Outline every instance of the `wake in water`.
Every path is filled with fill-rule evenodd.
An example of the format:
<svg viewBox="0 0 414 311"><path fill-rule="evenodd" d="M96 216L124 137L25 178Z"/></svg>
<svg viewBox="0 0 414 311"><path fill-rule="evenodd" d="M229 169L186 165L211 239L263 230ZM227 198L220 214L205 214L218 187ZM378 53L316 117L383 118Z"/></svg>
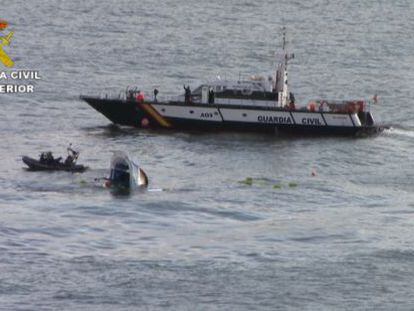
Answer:
<svg viewBox="0 0 414 311"><path fill-rule="evenodd" d="M414 138L414 128L408 127L395 126L391 126L389 129L385 129L384 132L384 134L391 135L402 136L407 137Z"/></svg>

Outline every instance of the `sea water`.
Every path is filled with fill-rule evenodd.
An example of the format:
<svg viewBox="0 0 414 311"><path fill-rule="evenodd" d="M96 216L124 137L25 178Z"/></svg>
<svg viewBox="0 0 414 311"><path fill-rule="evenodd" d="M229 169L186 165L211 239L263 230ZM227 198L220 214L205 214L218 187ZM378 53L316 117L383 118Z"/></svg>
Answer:
<svg viewBox="0 0 414 311"><path fill-rule="evenodd" d="M10 22L7 31L15 31L11 45L3 49L15 62L14 70L36 70L42 79L33 81L34 92L30 94L0 94L0 145L0 309L5 310L304 310L411 310L414 303L414 218L413 169L414 125L413 118L414 78L413 3L405 0L389 1L193 1L16 1L2 3L0 17ZM378 137L363 138L323 137L310 138L255 134L152 131L112 126L108 120L79 99L79 94L119 96L128 87L136 87L148 94L156 87L162 96L181 94L183 84L197 85L217 77L234 78L273 74L275 51L281 47L283 26L287 28L288 48L296 54L289 67L289 82L299 105L314 99L369 99L378 93L379 104L370 106L376 119L392 126ZM150 188L163 191L140 191L128 196L116 196L93 181L107 174L111 155L114 150L124 150L135 156L150 178ZM20 158L25 154L36 158L41 151L52 150L56 156L63 155L69 142L80 151L79 163L91 166L84 174L27 172Z"/></svg>

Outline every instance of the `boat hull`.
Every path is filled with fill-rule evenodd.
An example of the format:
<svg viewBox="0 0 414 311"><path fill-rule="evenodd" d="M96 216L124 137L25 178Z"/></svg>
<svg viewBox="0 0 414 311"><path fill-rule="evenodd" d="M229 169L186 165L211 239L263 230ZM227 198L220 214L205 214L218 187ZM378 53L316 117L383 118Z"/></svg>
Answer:
<svg viewBox="0 0 414 311"><path fill-rule="evenodd" d="M230 131L259 132L301 135L328 135L355 136L374 135L383 131L384 127L377 125L363 125L357 124L353 116L349 114L338 114L335 116L345 118L345 124L330 125L326 122L336 117L329 113L302 111L289 111L276 108L272 109L260 107L247 107L207 105L203 104L190 105L182 103L168 103L152 102L140 103L132 101L81 96L82 99L112 122L119 125L130 126L141 128L164 128L180 130L205 131Z"/></svg>

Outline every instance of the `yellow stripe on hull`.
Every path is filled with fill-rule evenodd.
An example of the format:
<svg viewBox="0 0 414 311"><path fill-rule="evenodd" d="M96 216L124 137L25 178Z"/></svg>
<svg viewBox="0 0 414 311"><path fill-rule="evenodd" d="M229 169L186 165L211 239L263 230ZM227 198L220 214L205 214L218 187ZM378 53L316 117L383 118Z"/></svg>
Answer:
<svg viewBox="0 0 414 311"><path fill-rule="evenodd" d="M140 104L140 107L153 118L163 127L170 128L171 126L171 124L161 115L149 104Z"/></svg>

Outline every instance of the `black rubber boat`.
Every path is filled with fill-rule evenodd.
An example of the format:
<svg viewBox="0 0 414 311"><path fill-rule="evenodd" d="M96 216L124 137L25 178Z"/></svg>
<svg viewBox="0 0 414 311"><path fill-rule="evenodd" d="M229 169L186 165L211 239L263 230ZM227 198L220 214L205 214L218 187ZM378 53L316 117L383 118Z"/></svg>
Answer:
<svg viewBox="0 0 414 311"><path fill-rule="evenodd" d="M61 171L80 172L84 172L87 168L86 166L82 165L74 164L70 164L68 165L62 162L52 162L48 163L28 157L29 156L23 156L22 159L24 163L28 166L29 170L36 171Z"/></svg>
<svg viewBox="0 0 414 311"><path fill-rule="evenodd" d="M59 171L80 172L84 172L88 167L82 165L76 164L76 160L77 160L79 156L79 152L72 149L70 145L67 149L68 155L64 162L60 161L63 159L60 157L55 159L50 151L48 152L41 152L39 160L26 156L21 157L23 161L29 168L29 170L38 171Z"/></svg>

